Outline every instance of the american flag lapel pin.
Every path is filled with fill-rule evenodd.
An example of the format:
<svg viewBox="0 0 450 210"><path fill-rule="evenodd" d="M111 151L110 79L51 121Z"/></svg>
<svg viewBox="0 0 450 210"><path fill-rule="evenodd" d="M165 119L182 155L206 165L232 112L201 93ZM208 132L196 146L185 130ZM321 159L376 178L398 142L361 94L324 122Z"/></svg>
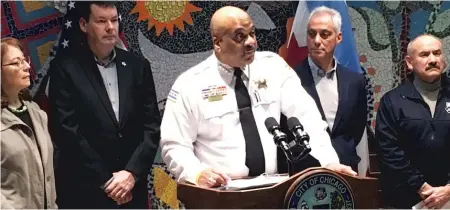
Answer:
<svg viewBox="0 0 450 210"><path fill-rule="evenodd" d="M126 66L127 64L125 62L121 62L122 66Z"/></svg>

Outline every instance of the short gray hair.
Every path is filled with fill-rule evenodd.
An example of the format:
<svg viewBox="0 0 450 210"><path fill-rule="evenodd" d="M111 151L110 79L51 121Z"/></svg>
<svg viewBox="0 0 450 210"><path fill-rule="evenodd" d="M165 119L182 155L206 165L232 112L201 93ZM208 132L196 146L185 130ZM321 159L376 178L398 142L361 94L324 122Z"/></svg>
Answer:
<svg viewBox="0 0 450 210"><path fill-rule="evenodd" d="M340 14L337 10L324 6L320 6L320 7L315 8L310 14L308 21L308 23L310 22L312 17L316 15L323 14L328 14L331 16L336 32L339 33L341 32L342 20L342 18Z"/></svg>
<svg viewBox="0 0 450 210"><path fill-rule="evenodd" d="M411 56L412 52L416 49L414 49L414 44L419 38L426 37L431 37L437 40L442 43L442 41L437 37L431 34L428 34L427 33L419 35L410 41L407 46L407 55Z"/></svg>

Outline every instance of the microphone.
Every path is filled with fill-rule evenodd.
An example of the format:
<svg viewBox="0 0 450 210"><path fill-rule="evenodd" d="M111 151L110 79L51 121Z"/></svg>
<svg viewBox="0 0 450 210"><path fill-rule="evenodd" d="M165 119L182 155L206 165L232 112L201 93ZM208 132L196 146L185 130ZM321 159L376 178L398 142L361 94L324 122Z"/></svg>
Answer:
<svg viewBox="0 0 450 210"><path fill-rule="evenodd" d="M287 143L287 135L281 131L280 127L277 121L272 117L270 117L265 120L265 125L267 129L273 136L274 141L276 145L282 147L282 149L287 150L285 151L289 150L289 147Z"/></svg>
<svg viewBox="0 0 450 210"><path fill-rule="evenodd" d="M276 145L282 149L286 159L288 170L289 175L292 176L294 175L294 155L292 151L291 150L291 146L287 143L288 141L287 135L281 131L280 126L277 121L272 117L270 117L265 120L265 125L269 133L273 135L273 139Z"/></svg>
<svg viewBox="0 0 450 210"><path fill-rule="evenodd" d="M303 145L305 148L307 153L311 151L311 146L310 148L309 141L310 137L309 136L304 130L302 125L298 119L299 118L293 117L292 117L288 119L287 124L290 131L292 132L299 144Z"/></svg>

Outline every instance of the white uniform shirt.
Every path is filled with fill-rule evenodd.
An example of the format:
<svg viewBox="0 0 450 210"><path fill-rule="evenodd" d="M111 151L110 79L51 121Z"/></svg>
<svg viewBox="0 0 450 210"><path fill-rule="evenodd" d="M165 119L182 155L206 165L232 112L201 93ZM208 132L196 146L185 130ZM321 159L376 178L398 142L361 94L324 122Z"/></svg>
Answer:
<svg viewBox="0 0 450 210"><path fill-rule="evenodd" d="M233 72L219 63L216 57L212 55L206 60L183 73L176 80L169 94L161 126L161 155L170 172L174 174L178 181L187 181L195 183L197 175L206 168L218 169L232 177L247 176L249 171L245 164L245 141L240 123L238 109L234 91L235 79ZM247 87L252 101L252 109L261 139L265 157L266 173L272 174L277 172L277 150L272 136L265 127L264 122L268 117L273 117L279 121L281 112L288 117L297 116L310 136L311 155L320 161L322 166L331 163L339 163L339 159L326 132L327 124L323 121L314 101L303 88L297 75L280 56L271 52L256 52L254 61L243 70L248 79ZM212 92L226 94L221 97L207 98Z"/></svg>

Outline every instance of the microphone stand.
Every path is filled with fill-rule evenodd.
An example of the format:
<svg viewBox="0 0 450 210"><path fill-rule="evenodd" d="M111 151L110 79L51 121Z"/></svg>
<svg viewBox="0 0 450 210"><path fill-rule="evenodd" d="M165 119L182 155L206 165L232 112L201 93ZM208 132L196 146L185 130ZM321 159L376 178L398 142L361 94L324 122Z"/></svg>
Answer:
<svg viewBox="0 0 450 210"><path fill-rule="evenodd" d="M285 143L283 141L284 145L281 147L283 151L286 158L287 168L288 166L288 172L289 176L291 176L295 174L294 170L293 155L291 151L289 146Z"/></svg>
<svg viewBox="0 0 450 210"><path fill-rule="evenodd" d="M294 169L294 164L292 160L293 160L293 155L289 145L284 141L281 141L276 145L281 148L286 158L286 164L287 162L289 176L292 176L294 172L293 167Z"/></svg>
<svg viewBox="0 0 450 210"><path fill-rule="evenodd" d="M309 153L310 153L311 149L302 144L295 140L293 141L295 144L291 146L283 142L284 143L281 147L285 155L287 160L286 161L288 166L288 170L289 176L292 176L296 174L295 165L305 158Z"/></svg>

